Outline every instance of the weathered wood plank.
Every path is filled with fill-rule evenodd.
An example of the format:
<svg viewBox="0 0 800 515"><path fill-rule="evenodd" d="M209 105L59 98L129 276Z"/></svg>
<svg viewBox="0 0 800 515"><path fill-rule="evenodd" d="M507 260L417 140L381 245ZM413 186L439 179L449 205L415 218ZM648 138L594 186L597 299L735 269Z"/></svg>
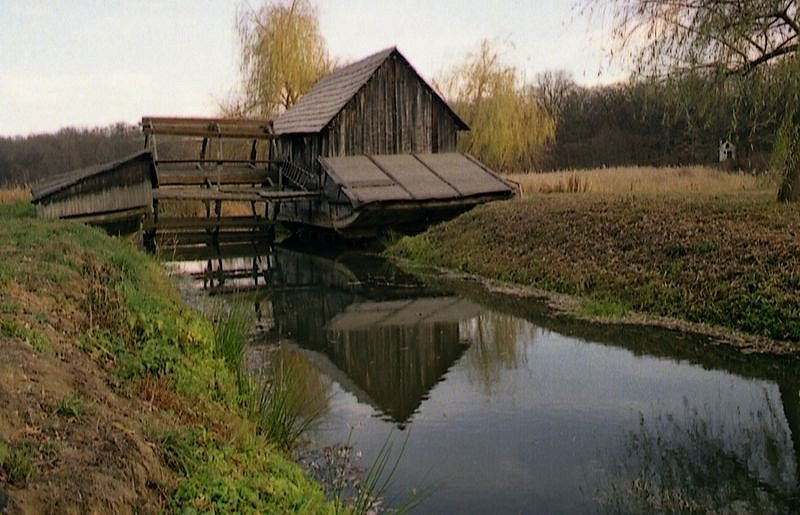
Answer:
<svg viewBox="0 0 800 515"><path fill-rule="evenodd" d="M246 167L231 168L225 167L218 171L212 168L201 170L194 170L166 169L159 167L157 173L158 184L162 186L169 185L181 185L185 186L206 184L206 182L224 184L264 184L271 180L277 183L278 175L276 171Z"/></svg>
<svg viewBox="0 0 800 515"><path fill-rule="evenodd" d="M183 217L159 217L157 221L150 219L143 225L147 229L155 229L159 231L204 230L209 229L224 229L239 228L243 229L252 228L266 228L276 225L275 221L268 220L264 218L246 217L199 218Z"/></svg>
<svg viewBox="0 0 800 515"><path fill-rule="evenodd" d="M233 191L235 190L223 190L199 188L158 188L153 190L153 198L159 200L209 200L250 201L255 202L268 200L283 201L301 199L318 198L320 193L316 192L278 191L258 189Z"/></svg>

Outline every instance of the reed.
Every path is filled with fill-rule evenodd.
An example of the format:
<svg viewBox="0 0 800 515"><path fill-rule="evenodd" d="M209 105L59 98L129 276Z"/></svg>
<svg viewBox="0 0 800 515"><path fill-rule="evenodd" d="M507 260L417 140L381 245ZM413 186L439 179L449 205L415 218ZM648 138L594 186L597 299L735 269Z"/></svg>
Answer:
<svg viewBox="0 0 800 515"><path fill-rule="evenodd" d="M296 446L301 437L318 422L327 408L327 402L314 402L304 384L304 374L293 360L279 359L276 367L270 375L257 382L251 397L251 408L258 430L272 442L285 449L290 449Z"/></svg>
<svg viewBox="0 0 800 515"><path fill-rule="evenodd" d="M223 359L235 377L239 394L259 432L277 446L288 450L294 447L303 434L317 422L327 407L327 402L317 402L315 391L306 384L306 374L296 361L276 353L273 370L262 377L253 376L247 369L244 362L244 350L249 343L252 330L255 326L253 313L245 302L227 305L219 304L214 308L216 355Z"/></svg>
<svg viewBox="0 0 800 515"><path fill-rule="evenodd" d="M21 201L31 201L31 196L30 189L26 187L9 187L0 189L0 204L6 204Z"/></svg>
<svg viewBox="0 0 800 515"><path fill-rule="evenodd" d="M416 490L399 501L389 500L389 506L383 506L387 492L394 482L397 470L404 454L410 433L406 433L406 437L397 455L393 457L393 445L390 432L377 455L373 463L366 472L358 487L358 493L355 498L351 500L348 506L353 513L360 514L367 514L378 513L382 510L403 514L408 513L425 500L436 487L436 485L431 485L421 490Z"/></svg>
<svg viewBox="0 0 800 515"><path fill-rule="evenodd" d="M771 177L740 173L731 173L705 166L685 166L681 167L620 167L509 175L509 178L519 183L524 195L540 193L669 193L702 192L713 194L756 190L771 187Z"/></svg>
<svg viewBox="0 0 800 515"><path fill-rule="evenodd" d="M244 369L243 361L243 352L249 341L254 324L254 316L247 305L239 302L227 305L221 304L216 305L216 312L214 317L215 351L217 356L223 359L228 367L235 375L239 395L245 397L251 394L252 388L249 377Z"/></svg>

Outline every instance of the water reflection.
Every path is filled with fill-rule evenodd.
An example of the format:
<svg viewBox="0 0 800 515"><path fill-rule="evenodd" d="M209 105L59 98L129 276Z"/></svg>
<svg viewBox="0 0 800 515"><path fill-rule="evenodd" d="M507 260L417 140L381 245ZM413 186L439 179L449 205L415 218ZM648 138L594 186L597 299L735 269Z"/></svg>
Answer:
<svg viewBox="0 0 800 515"><path fill-rule="evenodd" d="M698 406L685 397L683 411L640 415L639 427L630 433L621 454L610 458L613 474L608 483L596 493L598 500L605 510L624 513L661 512L685 512L790 513L800 509L797 487L798 479L795 459L786 450L791 448L790 436L785 424L781 407L765 389L760 408L743 411L738 409L733 413L720 413L718 406ZM719 422L709 425L710 419Z"/></svg>
<svg viewBox="0 0 800 515"><path fill-rule="evenodd" d="M172 266L178 270L195 278L198 286L214 295L236 293L239 299L244 294L254 307L260 332L257 341L280 345L309 361L361 401L373 407L380 415L402 427L411 419L428 394L472 343L494 347L495 338L474 327L484 309L475 303L428 289L417 280L377 258L347 253L332 257L304 253L282 248L268 248L263 256L222 257L222 251L214 248L206 259L195 250L194 259Z"/></svg>
<svg viewBox="0 0 800 515"><path fill-rule="evenodd" d="M354 440L369 462L385 440L389 428L414 428L397 476L396 492L409 492L426 471L449 480L419 510L432 513L651 511L783 512L800 510L797 499L800 461L800 386L796 363L732 353L692 335L650 328L592 325L553 315L539 303L487 292L471 283L424 284L377 259L355 255L313 256L277 248L259 261L270 266L258 268L248 261L215 261L214 270L239 271L203 284L208 264L201 259L183 269L195 273L197 288L228 296L232 283L248 291L235 297L252 303L260 318L259 342L279 346L286 359L300 359L313 391L327 394L328 428L316 434L325 444ZM244 285L243 269L260 271Z"/></svg>

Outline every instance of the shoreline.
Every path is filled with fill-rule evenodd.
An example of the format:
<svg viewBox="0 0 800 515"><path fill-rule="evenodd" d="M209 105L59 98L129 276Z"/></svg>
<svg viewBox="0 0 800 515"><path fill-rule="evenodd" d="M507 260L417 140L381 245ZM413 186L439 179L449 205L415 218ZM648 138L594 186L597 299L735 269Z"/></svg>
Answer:
<svg viewBox="0 0 800 515"><path fill-rule="evenodd" d="M710 345L728 347L745 355L761 355L767 357L800 359L800 348L792 342L776 340L712 325L665 317L659 317L645 313L629 312L621 316L588 316L577 311L583 301L581 297L549 291L530 286L506 282L481 276L430 265L420 264L401 259L393 259L401 268L414 272L419 272L426 278L438 279L446 283L469 283L476 284L486 292L520 299L527 302L539 302L546 305L553 316L564 316L579 321L610 326L636 326L646 328L657 328L681 332L707 338Z"/></svg>
<svg viewBox="0 0 800 515"><path fill-rule="evenodd" d="M558 311L586 320L615 324L647 325L694 332L747 353L800 356L800 210L794 205L777 204L762 191L749 191L738 194L632 195L599 193L543 194L480 206L455 219L431 227L421 234L400 238L389 245L383 255L417 266L430 266L451 277L468 277L485 283L486 288L522 297L539 297Z"/></svg>

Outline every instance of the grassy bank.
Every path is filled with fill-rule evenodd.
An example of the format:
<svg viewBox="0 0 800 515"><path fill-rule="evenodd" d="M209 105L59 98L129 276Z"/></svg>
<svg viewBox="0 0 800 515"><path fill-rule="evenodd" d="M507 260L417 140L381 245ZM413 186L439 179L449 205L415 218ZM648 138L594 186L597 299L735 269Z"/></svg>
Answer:
<svg viewBox="0 0 800 515"><path fill-rule="evenodd" d="M401 239L389 252L419 262L476 274L485 277L582 297L582 311L589 315L623 315L633 310L655 315L711 324L772 338L800 342L800 207L775 203L774 191L748 191L715 195L697 193L653 194L529 194L523 199L483 206L415 237Z"/></svg>
<svg viewBox="0 0 800 515"><path fill-rule="evenodd" d="M265 437L243 395L212 325L185 306L158 263L125 242L110 238L98 230L70 223L36 220L28 202L0 205L0 443L0 511L29 513L66 512L256 512L269 513L333 511L319 487Z"/></svg>

